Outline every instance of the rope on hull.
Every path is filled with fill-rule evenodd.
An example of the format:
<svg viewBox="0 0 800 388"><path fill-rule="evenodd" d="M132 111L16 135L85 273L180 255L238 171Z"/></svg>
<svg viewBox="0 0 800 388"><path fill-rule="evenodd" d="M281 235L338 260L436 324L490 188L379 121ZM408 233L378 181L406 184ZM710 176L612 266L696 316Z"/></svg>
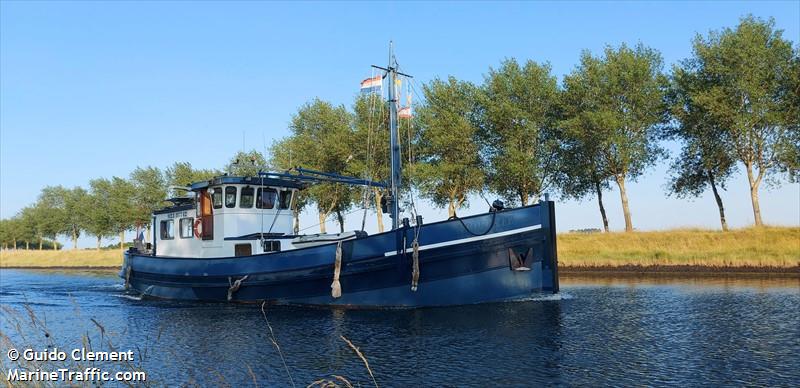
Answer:
<svg viewBox="0 0 800 388"><path fill-rule="evenodd" d="M419 263L419 244L416 237L412 244L413 253L412 254L413 261L411 290L415 293L417 291L420 272Z"/></svg>
<svg viewBox="0 0 800 388"><path fill-rule="evenodd" d="M230 301L232 300L234 293L238 291L241 286L241 285L249 276L250 275L245 275L245 276L231 283L232 278L229 277L229 284L231 284L228 290L227 296L227 300Z"/></svg>
<svg viewBox="0 0 800 388"><path fill-rule="evenodd" d="M125 280L124 287L126 290L130 288L130 277L132 272L132 268L130 265L126 267L125 272Z"/></svg>
<svg viewBox="0 0 800 388"><path fill-rule="evenodd" d="M335 260L334 274L333 281L331 285L332 290L331 294L333 298L337 298L341 297L342 292L341 285L339 280L341 271L342 255L342 243L340 240L337 244Z"/></svg>

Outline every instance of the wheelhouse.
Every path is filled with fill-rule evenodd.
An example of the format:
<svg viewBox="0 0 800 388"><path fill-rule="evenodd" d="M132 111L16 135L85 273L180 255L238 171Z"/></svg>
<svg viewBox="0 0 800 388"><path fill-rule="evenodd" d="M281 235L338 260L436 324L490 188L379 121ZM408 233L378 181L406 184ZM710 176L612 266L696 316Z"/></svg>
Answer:
<svg viewBox="0 0 800 388"><path fill-rule="evenodd" d="M186 188L187 196L170 199L171 205L153 213L153 255L180 257L215 257L246 256L292 249L291 241L294 237L293 210L296 204L298 191L307 187L304 182L266 177L241 177L221 176L208 181L195 183Z"/></svg>

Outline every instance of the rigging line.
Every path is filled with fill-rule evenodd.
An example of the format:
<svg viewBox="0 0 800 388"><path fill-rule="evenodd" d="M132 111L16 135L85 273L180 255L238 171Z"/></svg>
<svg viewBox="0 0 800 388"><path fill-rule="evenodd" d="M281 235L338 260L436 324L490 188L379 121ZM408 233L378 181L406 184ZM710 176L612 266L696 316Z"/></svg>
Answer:
<svg viewBox="0 0 800 388"><path fill-rule="evenodd" d="M372 144L371 140L372 134L372 125L375 101L375 93L370 93L368 96L368 106L369 116L367 126L368 132L367 151L364 175L364 180L372 180L371 167L371 163ZM370 188L366 186L364 186L362 205L364 213L362 217L362 223L361 230L365 230L365 226L367 211L367 203L369 198ZM375 78L375 69L372 67L371 74L371 79Z"/></svg>
<svg viewBox="0 0 800 388"><path fill-rule="evenodd" d="M318 226L322 224L323 223L319 223L315 224L299 230L298 232L301 232ZM347 216L357 212L361 210L362 209L355 209L351 211L344 214L343 213L343 218Z"/></svg>
<svg viewBox="0 0 800 388"><path fill-rule="evenodd" d="M263 234L264 218L264 210L263 205L260 213L261 219L260 234L260 240L259 238L263 250L264 232ZM261 193L260 201L261 199L263 202L264 190L264 175L259 173L261 183L259 188L256 192L256 194ZM264 133L262 131L262 143L266 154L266 141ZM256 197L258 203L259 197L257 194ZM257 202L257 206L259 205ZM265 155L262 156L266 157Z"/></svg>
<svg viewBox="0 0 800 388"><path fill-rule="evenodd" d="M260 178L261 182L260 186L256 192L256 206L258 207L259 203L257 202L263 201L263 194L264 196L263 188L263 184L264 176L260 174L261 176ZM261 205L260 219L261 217L260 236L259 240L263 247L264 232L263 234L264 218L264 209ZM260 196L257 194L261 194Z"/></svg>
<svg viewBox="0 0 800 388"><path fill-rule="evenodd" d="M276 200L278 209L274 216L271 224L269 229L266 235L270 235L273 228L277 219L281 212L282 208L280 194L282 191L276 193L277 197L276 196L277 202Z"/></svg>

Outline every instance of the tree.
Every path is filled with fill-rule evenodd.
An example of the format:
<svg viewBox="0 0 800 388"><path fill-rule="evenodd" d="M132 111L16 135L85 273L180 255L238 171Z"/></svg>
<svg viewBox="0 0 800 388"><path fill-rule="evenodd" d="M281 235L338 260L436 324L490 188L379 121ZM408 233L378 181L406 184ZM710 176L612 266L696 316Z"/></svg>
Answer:
<svg viewBox="0 0 800 388"><path fill-rule="evenodd" d="M294 137L287 137L273 143L269 151L270 158L268 162L270 170L277 171L286 171L296 166L295 160L292 157L294 150L296 141ZM299 215L308 204L310 200L308 194L304 191L299 191L294 199L292 204L293 226L293 232L295 235L299 234L300 228L299 219Z"/></svg>
<svg viewBox="0 0 800 388"><path fill-rule="evenodd" d="M419 163L410 166L418 184L421 196L429 199L437 206L447 206L450 218L456 216L456 211L466 204L468 194L480 191L484 184L477 141L477 129L473 115L475 109L476 87L470 83L459 81L450 76L446 81L435 79L423 87L426 103L417 110L420 124L420 134L418 156Z"/></svg>
<svg viewBox="0 0 800 388"><path fill-rule="evenodd" d="M89 201L88 194L86 190L80 187L73 187L75 188L63 190L64 200L64 226L62 233L71 238L73 249L77 249L77 241L81 233L86 227L88 223Z"/></svg>
<svg viewBox="0 0 800 388"><path fill-rule="evenodd" d="M150 236L151 224L151 219L153 211L164 207L167 194L167 188L166 179L160 169L149 166L145 168L138 167L130 174L130 180L134 189L134 194L131 200L133 206L134 218L134 222L137 227L145 226L147 230L146 236Z"/></svg>
<svg viewBox="0 0 800 388"><path fill-rule="evenodd" d="M36 219L36 212L32 206L26 206L18 213L17 217L19 221L19 229L21 234L21 238L25 243L25 249L30 250L30 244L38 239L39 235L38 231L38 227Z"/></svg>
<svg viewBox="0 0 800 388"><path fill-rule="evenodd" d="M134 203L135 194L136 190L134 184L127 180L117 177L112 177L109 197L110 201L109 205L111 226L112 231L119 234L120 240L120 249L124 250L125 231L132 229L136 224L137 215Z"/></svg>
<svg viewBox="0 0 800 388"><path fill-rule="evenodd" d="M27 235L26 242L26 249L29 249L30 242L38 242L38 249L43 250L43 241L47 232L47 226L45 225L43 207L32 205L26 207L21 210L21 218Z"/></svg>
<svg viewBox="0 0 800 388"><path fill-rule="evenodd" d="M263 154L254 149L248 152L240 151L233 157L230 160L226 168L229 175L236 176L257 176L259 171L263 170L267 164L266 159Z"/></svg>
<svg viewBox="0 0 800 388"><path fill-rule="evenodd" d="M33 216L35 220L40 241L40 249L42 249L42 244L44 237L49 238L55 242L58 235L63 234L69 234L70 228L66 206L69 190L61 186L48 186L43 189L33 207ZM58 245L54 243L54 248Z"/></svg>
<svg viewBox="0 0 800 388"><path fill-rule="evenodd" d="M559 147L555 124L557 120L559 92L556 77L552 74L549 64L538 64L529 60L522 67L514 58L503 62L499 69L490 69L478 99L480 138L488 187L509 202L525 205L537 199L543 192L552 186L556 177Z"/></svg>
<svg viewBox="0 0 800 388"><path fill-rule="evenodd" d="M626 187L626 182L637 178L665 152L656 143L660 128L667 120L665 96L668 83L661 71L662 59L658 52L639 44L633 49L623 44L617 49L606 47L603 58L596 58L586 51L582 54L580 66L565 78L565 121L567 141L576 144L576 149L597 158L586 175L595 174L595 183L601 185L609 177L613 178L619 189L625 221L626 231L632 231L633 227Z"/></svg>
<svg viewBox="0 0 800 388"><path fill-rule="evenodd" d="M187 186L194 182L196 182L208 180L216 176L222 175L222 172L216 170L206 169L194 169L190 162L176 162L165 170L165 178L168 186Z"/></svg>
<svg viewBox="0 0 800 388"><path fill-rule="evenodd" d="M577 127L571 127L565 123L563 128L570 133L562 143L561 157L563 162L556 177L557 184L563 196L579 200L587 196L596 195L604 231L609 233L609 226L607 214L603 202L603 192L610 188L609 182L612 177L604 165L599 148L595 142L585 140L584 136L590 136L588 127L576 123Z"/></svg>
<svg viewBox="0 0 800 388"><path fill-rule="evenodd" d="M12 237L10 229L10 219L0 219L0 244L2 244L2 250L8 249L8 247L11 243ZM16 245L14 241L14 246Z"/></svg>
<svg viewBox="0 0 800 388"><path fill-rule="evenodd" d="M273 157L272 164L283 170L298 166L325 172L348 175L353 173L349 163L353 158L353 141L352 116L344 106L334 106L327 102L316 99L301 107L292 119L290 126L291 136L280 141L273 146L273 155L280 153L278 158ZM321 232L326 233L325 221L330 214L336 214L340 226L340 230L344 232L344 213L352 207L353 199L356 195L354 187L341 184L319 184L307 189L305 194L309 200L317 204Z"/></svg>
<svg viewBox="0 0 800 388"><path fill-rule="evenodd" d="M704 80L678 67L673 70L672 91L670 95L673 116L676 124L666 131L668 136L683 142L681 153L671 164L672 175L668 190L680 197L696 197L702 194L707 188L711 188L719 211L721 226L724 232L728 230L722 198L719 193L718 186L724 189L726 180L735 172L735 163L730 151L718 140L724 136L724 130L717 125L706 110L692 99L693 94L705 87Z"/></svg>
<svg viewBox="0 0 800 388"><path fill-rule="evenodd" d="M12 244L11 245L13 249L17 249L19 244L20 243L25 242L27 237L25 232L25 228L19 214L7 220L8 230L8 236Z"/></svg>
<svg viewBox="0 0 800 388"><path fill-rule="evenodd" d="M693 57L682 63L682 70L703 81L702 87L689 94L693 102L709 113L709 119L722 130L723 135L719 140L744 166L748 181L755 225L763 225L759 201L759 186L765 179L774 178L771 183L777 184L783 172L793 177L800 168L797 157L800 146L797 131L796 98L792 98L792 85L797 76L797 53L793 51L791 42L782 38L782 30L776 30L773 18L767 21L750 16L743 18L735 29L726 28L720 31L713 31L705 38L698 34L693 41Z"/></svg>
<svg viewBox="0 0 800 388"><path fill-rule="evenodd" d="M96 248L98 251L101 247L101 239L111 235L112 231L110 210L111 194L111 183L108 179L102 178L90 180L90 191L88 199L89 206L87 213L87 222L85 230L96 237Z"/></svg>
<svg viewBox="0 0 800 388"><path fill-rule="evenodd" d="M365 179L385 182L390 179L391 170L390 166L389 131L389 110L379 94L358 95L353 107L354 113L354 140L353 151L355 156L353 162L353 171L362 173ZM374 187L363 189L372 191L373 202L372 206L375 210L377 219L377 227L379 232L384 232L383 215L381 201L385 193L385 189Z"/></svg>
<svg viewBox="0 0 800 388"><path fill-rule="evenodd" d="M133 200L135 189L134 185L127 180L115 176L111 180L103 178L90 180L91 191L90 198L91 205L86 230L97 237L97 249L100 249L102 237L106 237L115 234L120 234L120 248L124 249L124 232L130 229L135 225L136 219L135 207L133 205Z"/></svg>

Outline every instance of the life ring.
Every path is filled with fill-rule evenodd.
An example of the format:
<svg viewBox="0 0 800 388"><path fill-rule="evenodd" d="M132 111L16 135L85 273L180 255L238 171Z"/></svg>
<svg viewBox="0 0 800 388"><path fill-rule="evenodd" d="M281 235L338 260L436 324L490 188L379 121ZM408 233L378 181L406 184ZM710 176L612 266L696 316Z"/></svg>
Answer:
<svg viewBox="0 0 800 388"><path fill-rule="evenodd" d="M202 218L197 218L194 223L193 226L193 231L196 238L202 238L202 235L200 231L202 228Z"/></svg>

